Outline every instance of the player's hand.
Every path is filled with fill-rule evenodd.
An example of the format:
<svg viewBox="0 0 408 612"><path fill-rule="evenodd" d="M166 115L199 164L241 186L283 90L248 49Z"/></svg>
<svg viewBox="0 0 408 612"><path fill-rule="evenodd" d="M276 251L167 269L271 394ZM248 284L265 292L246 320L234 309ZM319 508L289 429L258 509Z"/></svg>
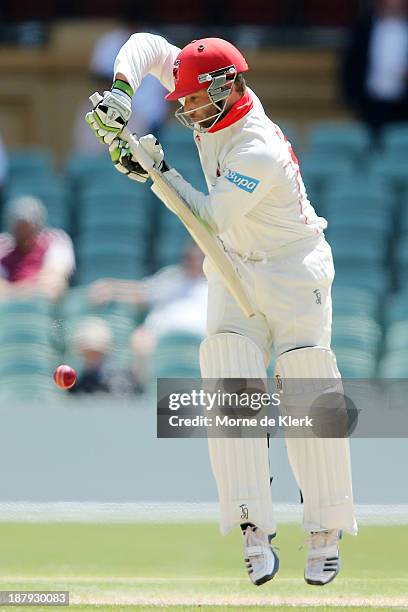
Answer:
<svg viewBox="0 0 408 612"><path fill-rule="evenodd" d="M116 170L128 176L132 180L144 183L149 177L148 172L132 157L132 153L130 151L129 144L124 140L117 136L113 141L109 148L110 156Z"/></svg>
<svg viewBox="0 0 408 612"><path fill-rule="evenodd" d="M131 103L133 92L130 86L122 81L115 81L112 87L111 91L105 91L102 98L96 105L93 110L86 115L86 120L95 134L101 142L110 145L122 129L126 126L131 114Z"/></svg>
<svg viewBox="0 0 408 612"><path fill-rule="evenodd" d="M127 142L118 137L112 143L109 148L112 161L118 171L126 175L131 179L140 182L144 182L150 177L148 173L132 155L129 146ZM153 161L156 168L160 170L168 169L167 165L164 161L164 152L159 142L154 135L149 134L139 139L140 144L148 154Z"/></svg>

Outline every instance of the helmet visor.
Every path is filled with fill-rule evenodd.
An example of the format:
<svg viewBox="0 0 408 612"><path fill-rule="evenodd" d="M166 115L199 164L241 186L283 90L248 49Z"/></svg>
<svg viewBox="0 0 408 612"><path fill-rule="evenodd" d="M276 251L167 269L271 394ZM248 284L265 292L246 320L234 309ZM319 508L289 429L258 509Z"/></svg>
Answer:
<svg viewBox="0 0 408 612"><path fill-rule="evenodd" d="M224 73L221 77L215 79L211 78L209 84L206 88L209 98L209 102L188 111L184 110L185 104L185 96L180 96L181 106L175 113L175 117L179 120L182 125L196 131L202 132L206 132L211 129L224 113L228 100L233 90L233 86L237 75L236 71L231 78L227 80ZM214 113L204 117L196 121L193 120L192 115L209 107L214 108Z"/></svg>

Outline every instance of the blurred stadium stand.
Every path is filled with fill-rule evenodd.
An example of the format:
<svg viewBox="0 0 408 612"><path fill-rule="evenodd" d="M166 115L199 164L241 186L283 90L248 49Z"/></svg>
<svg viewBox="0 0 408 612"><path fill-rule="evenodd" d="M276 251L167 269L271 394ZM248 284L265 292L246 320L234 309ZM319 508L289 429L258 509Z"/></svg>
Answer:
<svg viewBox="0 0 408 612"><path fill-rule="evenodd" d="M408 126L388 127L375 147L365 126L350 122L350 115L338 97L337 52L344 39L344 30L364 3L356 0L336 0L329 4L318 0L283 0L267 3L256 0L252 3L207 1L197 4L180 0L167 5L147 7L133 16L136 21L150 23L180 45L195 37L220 33L246 48L251 71L247 81L261 98L269 115L280 124L297 151L307 191L317 212L328 219L327 236L334 252L336 276L333 288L333 345L344 377L408 376ZM128 340L133 327L142 320L143 313L115 302L105 307L96 307L87 300L86 285L100 277L139 278L179 259L187 233L178 221L144 186L129 181L114 170L107 155L70 155L73 114L94 89L88 68L90 54L97 37L109 30L122 9L129 8L125 0L114 3L40 0L35 4L3 2L1 7L0 48L0 71L3 86L0 95L0 130L10 152L9 171L2 200L28 193L41 197L47 207L51 225L65 229L74 241L78 265L71 289L62 303L51 305L41 301L0 302L0 396L16 388L23 393L60 393L48 383L55 363L74 358L69 349L70 330L79 318L90 315L106 317L114 332L118 362L125 363L129 359ZM161 339L153 358L156 375L198 374L196 337L178 334ZM190 132L169 121L160 135L168 160L200 190L207 191ZM177 13L178 24L171 23Z"/></svg>
<svg viewBox="0 0 408 612"><path fill-rule="evenodd" d="M255 0L250 5L242 0L227 0L222 3L206 0L199 3L194 3L183 0L175 0L170 4L138 6L126 0L118 0L114 4L106 0L81 0L60 0L56 2L49 0L38 0L35 6L28 4L17 4L8 0L4 0L1 17L9 22L39 20L72 17L92 18L97 16L101 18L113 18L125 13L136 19L158 23L206 23L207 25L231 22L235 25L244 23L255 24L323 26L344 26L350 23L361 4L358 0L332 0L329 13L326 9L326 4L320 0L274 0L270 2Z"/></svg>
<svg viewBox="0 0 408 612"><path fill-rule="evenodd" d="M92 305L88 300L86 286L100 277L138 278L180 258L186 233L175 217L142 185L130 181L115 171L106 157L87 156L68 159L63 173L56 175L50 152L29 150L11 154L9 175L5 190L5 196L31 192L44 199L54 223L68 231L74 240L78 263L74 285L62 303L52 307L44 302L0 303L0 333L2 360L0 371L1 393L5 394L21 378L20 392L45 389L54 394L46 378L56 360L76 361L69 348L70 330L79 318L90 315L101 316L108 320L114 332L118 363L125 364L130 360L128 341L132 331L144 314L126 305L115 303L103 306ZM316 209L329 220L328 235L335 256L336 274L333 290L334 315L333 344L342 374L349 377L406 376L408 348L408 173L400 173L397 180L393 161L405 162L407 130L385 132L382 151L373 153L369 137L363 126L322 123L311 127L307 145L303 149L301 164L307 189L310 184ZM173 334L160 340L153 356L153 370L157 376L198 376L197 347L200 339L187 334ZM180 171L200 189L206 189L190 132L171 123L163 131L163 144L170 161L175 160ZM297 141L296 129L291 126L291 140ZM381 154L382 172L376 170Z"/></svg>

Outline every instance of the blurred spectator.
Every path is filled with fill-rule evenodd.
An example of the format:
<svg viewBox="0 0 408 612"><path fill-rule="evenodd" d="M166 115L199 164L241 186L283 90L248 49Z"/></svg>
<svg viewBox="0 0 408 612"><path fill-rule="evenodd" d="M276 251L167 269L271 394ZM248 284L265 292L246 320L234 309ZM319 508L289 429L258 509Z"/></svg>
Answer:
<svg viewBox="0 0 408 612"><path fill-rule="evenodd" d="M204 338L206 331L206 315L208 290L206 279L202 278L196 282L192 282L190 288L185 295L178 297L166 304L155 306L148 315L143 324L136 329L132 335L130 344L134 357L134 375L137 379L141 388L146 386L151 377L151 356L159 339L169 333L191 333Z"/></svg>
<svg viewBox="0 0 408 612"><path fill-rule="evenodd" d="M205 282L202 270L203 256L199 248L194 243L188 243L184 251L180 264L166 266L151 276L139 281L125 281L113 279L106 279L98 280L90 286L90 300L97 305L113 301L127 302L136 305L148 306L149 308L165 306L177 299L186 297L195 285Z"/></svg>
<svg viewBox="0 0 408 612"><path fill-rule="evenodd" d="M191 332L204 337L206 328L207 282L202 272L203 254L194 244L188 244L180 264L166 267L150 277L141 281L126 281L106 280L98 281L90 287L90 300L99 304L114 300L149 306L151 310L142 325L135 330L131 339L131 346L134 356L134 375L143 389L150 377L150 358L156 344L160 337L170 332Z"/></svg>
<svg viewBox="0 0 408 612"><path fill-rule="evenodd" d="M8 158L5 146L0 135L0 199L2 194L2 190L4 185L8 169Z"/></svg>
<svg viewBox="0 0 408 612"><path fill-rule="evenodd" d="M0 234L0 291L3 296L24 296L40 294L52 299L56 299L62 296L67 287L68 281L75 268L75 258L71 238L62 230L50 229L46 227L47 214L44 206L40 200L30 196L25 196L6 202L5 213L5 222L9 233Z"/></svg>
<svg viewBox="0 0 408 612"><path fill-rule="evenodd" d="M408 121L408 0L377 0L373 12L361 18L351 32L349 42L344 56L342 78L345 98L357 116L377 132L384 126L393 122Z"/></svg>
<svg viewBox="0 0 408 612"><path fill-rule="evenodd" d="M106 320L96 317L86 317L79 322L73 334L72 349L81 359L82 365L77 382L71 390L72 393L90 393L103 392L118 395L127 395L133 392L135 388L130 372L115 366L114 361L114 347L112 330Z"/></svg>
<svg viewBox="0 0 408 612"><path fill-rule="evenodd" d="M153 75L147 75L134 95L132 102L132 115L128 125L129 129L140 136L150 133L159 134L161 126L167 118L168 110L168 105L164 97L167 92L158 80ZM115 29L101 36L96 42L90 62L90 71L95 87L100 93L111 88L114 71L114 62L121 47L137 29L125 17ZM83 118L90 109L90 102L86 102L79 111L74 128L74 150L91 153L101 153L107 147L101 144L86 124Z"/></svg>

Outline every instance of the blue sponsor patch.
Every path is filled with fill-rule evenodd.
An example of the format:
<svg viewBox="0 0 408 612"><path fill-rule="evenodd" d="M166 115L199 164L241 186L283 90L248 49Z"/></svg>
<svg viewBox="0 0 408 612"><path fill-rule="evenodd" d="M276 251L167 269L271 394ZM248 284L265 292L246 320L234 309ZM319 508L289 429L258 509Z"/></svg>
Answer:
<svg viewBox="0 0 408 612"><path fill-rule="evenodd" d="M227 170L225 177L228 181L234 184L241 189L245 190L249 193L253 193L256 188L260 182L259 180L243 175L235 171L231 170Z"/></svg>

